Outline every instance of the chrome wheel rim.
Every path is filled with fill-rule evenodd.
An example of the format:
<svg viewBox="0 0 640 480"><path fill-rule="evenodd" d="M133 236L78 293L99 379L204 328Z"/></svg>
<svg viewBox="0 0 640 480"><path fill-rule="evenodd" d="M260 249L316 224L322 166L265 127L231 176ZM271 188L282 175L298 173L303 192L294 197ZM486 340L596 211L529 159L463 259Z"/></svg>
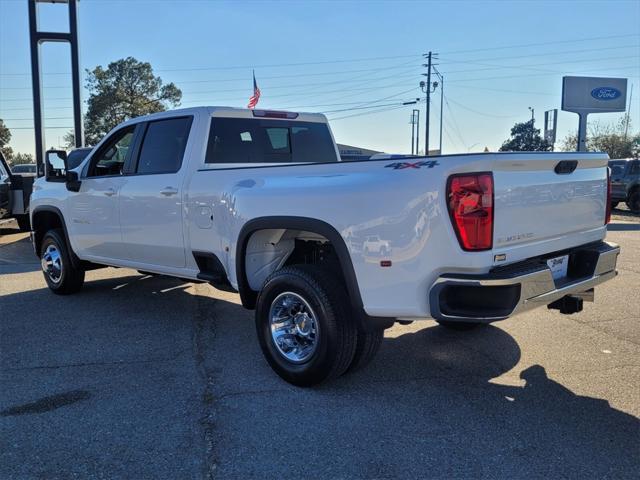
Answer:
<svg viewBox="0 0 640 480"><path fill-rule="evenodd" d="M42 256L41 261L42 270L49 278L52 282L57 283L61 280L63 268L60 252L55 245L52 244L47 246Z"/></svg>
<svg viewBox="0 0 640 480"><path fill-rule="evenodd" d="M269 313L271 334L273 343L281 356L290 362L298 364L308 361L313 355L317 349L319 334L317 316L307 301L301 296L292 292L282 292L272 302Z"/></svg>

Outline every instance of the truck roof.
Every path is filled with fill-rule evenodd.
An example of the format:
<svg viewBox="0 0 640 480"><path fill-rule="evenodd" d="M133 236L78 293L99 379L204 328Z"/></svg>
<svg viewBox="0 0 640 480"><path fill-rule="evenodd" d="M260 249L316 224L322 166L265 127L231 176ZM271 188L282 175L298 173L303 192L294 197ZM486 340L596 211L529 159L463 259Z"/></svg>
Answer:
<svg viewBox="0 0 640 480"><path fill-rule="evenodd" d="M186 115L203 114L213 116L235 118L268 118L321 123L328 123L324 114L307 112L294 112L278 110L271 110L239 108L220 106L198 106L193 107L169 110L138 117L128 120L124 124L136 123L140 121L145 121L181 115ZM275 113L281 114L277 117L268 114ZM282 114L291 114L286 118L282 118ZM255 114L263 113L259 116Z"/></svg>

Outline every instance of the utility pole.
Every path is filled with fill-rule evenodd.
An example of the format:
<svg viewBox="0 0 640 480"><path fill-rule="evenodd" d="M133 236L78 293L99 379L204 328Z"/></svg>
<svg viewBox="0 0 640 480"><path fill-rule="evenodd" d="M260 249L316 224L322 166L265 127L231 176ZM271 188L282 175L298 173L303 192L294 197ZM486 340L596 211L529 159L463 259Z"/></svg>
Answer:
<svg viewBox="0 0 640 480"><path fill-rule="evenodd" d="M430 51L428 53L423 55L427 60L426 64L422 65L427 68L427 73L422 75L427 77L427 82L420 82L420 86L426 94L425 121L425 156L429 156L429 143L430 121L430 101L432 92L431 88L434 87L434 92L438 82L432 84L431 77L432 67L436 65L432 61L436 59L438 54Z"/></svg>
<svg viewBox="0 0 640 480"><path fill-rule="evenodd" d="M425 156L429 156L429 140L430 118L430 102L431 80L432 57L432 53L433 52L429 51L428 56L428 65L427 80L426 117L425 147Z"/></svg>

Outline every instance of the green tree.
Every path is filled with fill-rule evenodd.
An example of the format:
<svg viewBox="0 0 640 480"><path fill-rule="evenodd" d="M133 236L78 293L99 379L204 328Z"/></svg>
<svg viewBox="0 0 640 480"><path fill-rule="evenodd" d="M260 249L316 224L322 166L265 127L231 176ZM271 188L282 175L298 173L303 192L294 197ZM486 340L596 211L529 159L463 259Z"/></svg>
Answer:
<svg viewBox="0 0 640 480"><path fill-rule="evenodd" d="M151 65L146 62L141 62L132 57L128 57L111 63L105 68L98 66L92 71L87 70L86 86L90 94L88 100L88 109L85 120L85 140L88 145L95 145L107 132L120 123L131 118L152 113L163 111L170 107L178 106L183 93L172 82L164 85L160 77L154 75ZM73 144L73 133L65 135L65 142Z"/></svg>
<svg viewBox="0 0 640 480"><path fill-rule="evenodd" d="M547 151L551 150L551 146L540 134L540 129L535 128L533 119L526 122L520 123L516 123L511 130L511 137L503 143L499 150L502 151Z"/></svg>
<svg viewBox="0 0 640 480"><path fill-rule="evenodd" d="M2 119L0 119L0 150L7 161L11 158L13 153L11 147L8 145L12 135L8 127L7 128Z"/></svg>
<svg viewBox="0 0 640 480"><path fill-rule="evenodd" d="M604 124L598 122L588 125L588 132L586 142L586 147L588 151L593 151L606 152L611 159L620 158L627 158L637 156L640 152L640 132L633 133L629 133L630 125L630 119L625 115L614 124ZM577 148L577 133L574 132L567 135L560 144L563 151L575 151Z"/></svg>
<svg viewBox="0 0 640 480"><path fill-rule="evenodd" d="M17 153L12 156L10 164L14 165L25 164L31 164L35 163L35 160L33 155L32 154L24 153Z"/></svg>

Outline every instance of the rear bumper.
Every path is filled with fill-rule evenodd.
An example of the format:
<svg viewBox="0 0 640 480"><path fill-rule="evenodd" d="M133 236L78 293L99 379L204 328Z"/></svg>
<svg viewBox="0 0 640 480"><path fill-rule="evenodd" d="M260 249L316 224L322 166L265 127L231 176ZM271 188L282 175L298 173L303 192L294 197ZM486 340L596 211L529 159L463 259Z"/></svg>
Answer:
<svg viewBox="0 0 640 480"><path fill-rule="evenodd" d="M429 293L431 316L437 320L483 322L487 323L505 319L521 312L541 306L547 305L568 295L577 295L587 291L617 275L616 267L617 259L620 249L617 245L609 242L598 242L497 268L484 275L446 274L439 277L434 283ZM567 278L555 281L545 260L565 254L569 254L569 266Z"/></svg>

